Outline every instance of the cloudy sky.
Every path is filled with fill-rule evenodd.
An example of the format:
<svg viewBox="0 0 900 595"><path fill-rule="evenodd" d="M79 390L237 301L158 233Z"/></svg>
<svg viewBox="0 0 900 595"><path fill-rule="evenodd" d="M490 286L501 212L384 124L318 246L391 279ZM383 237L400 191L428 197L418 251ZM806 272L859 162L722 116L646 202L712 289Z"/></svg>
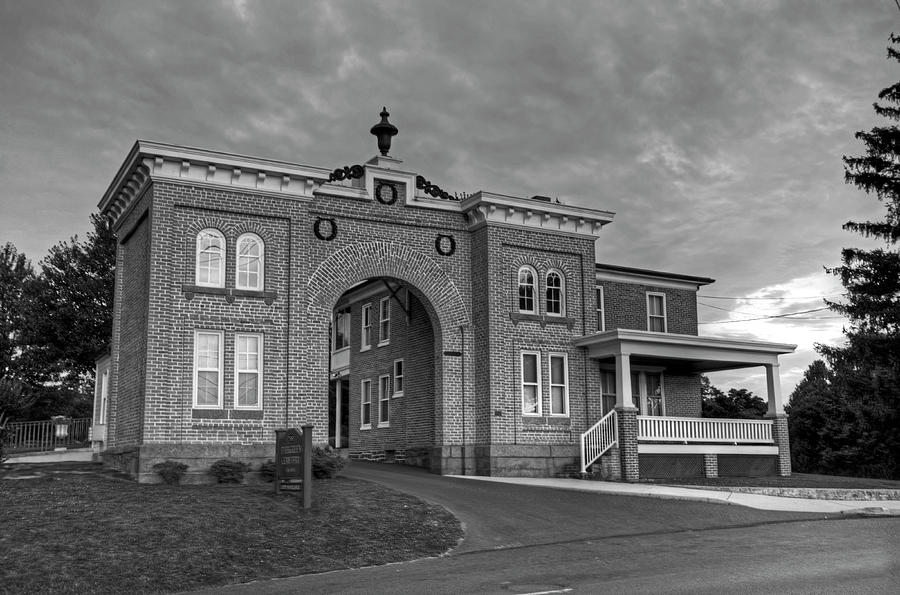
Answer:
<svg viewBox="0 0 900 595"><path fill-rule="evenodd" d="M885 59L889 33L900 30L900 12L893 0L696 2L657 1L437 2L250 2L0 1L0 244L10 240L36 264L56 242L89 230L88 218L136 138L332 167L361 162L376 153L368 130L385 104L399 130L391 154L449 191L485 190L523 196L546 194L571 204L614 210L616 217L597 244L598 261L717 278L701 291L701 334L726 334L799 344L796 354L782 359L783 391L789 393L814 355L813 342L838 343L844 321L824 310L799 317L757 320L764 316L822 308L822 295L839 299L840 286L822 267L838 265L841 246L867 244L840 227L847 220L881 217L878 201L843 183L841 156L862 152L852 133L879 124L870 107L878 91L899 79L897 63ZM719 387L742 386L764 392L762 369L713 376Z"/></svg>

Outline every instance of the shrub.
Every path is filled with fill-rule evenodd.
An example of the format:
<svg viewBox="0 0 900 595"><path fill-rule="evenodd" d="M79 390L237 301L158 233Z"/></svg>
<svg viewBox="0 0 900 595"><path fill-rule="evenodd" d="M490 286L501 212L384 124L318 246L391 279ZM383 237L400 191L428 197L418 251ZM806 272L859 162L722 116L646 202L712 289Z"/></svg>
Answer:
<svg viewBox="0 0 900 595"><path fill-rule="evenodd" d="M338 454L331 446L317 446L313 448L312 459L312 473L313 477L318 479L334 477L342 470L346 463L345 459Z"/></svg>
<svg viewBox="0 0 900 595"><path fill-rule="evenodd" d="M242 483L245 473L250 470L250 465L246 463L239 461L227 459L220 459L211 465L209 472L217 479L217 483Z"/></svg>
<svg viewBox="0 0 900 595"><path fill-rule="evenodd" d="M153 465L153 470L160 475L165 483L171 485L175 485L179 484L181 478L188 468L189 465L169 460Z"/></svg>
<svg viewBox="0 0 900 595"><path fill-rule="evenodd" d="M264 481L271 482L275 481L276 471L276 463L270 459L261 465L260 470L260 476Z"/></svg>

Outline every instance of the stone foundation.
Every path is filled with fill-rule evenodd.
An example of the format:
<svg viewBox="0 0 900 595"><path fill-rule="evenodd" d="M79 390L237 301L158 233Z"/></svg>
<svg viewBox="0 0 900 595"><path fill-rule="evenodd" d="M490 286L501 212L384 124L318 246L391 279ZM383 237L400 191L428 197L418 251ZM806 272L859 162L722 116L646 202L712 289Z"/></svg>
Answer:
<svg viewBox="0 0 900 595"><path fill-rule="evenodd" d="M188 468L180 482L186 484L200 484L215 483L215 478L208 473L210 466L216 461L222 459L232 459L251 464L251 471L244 476L251 481L257 478L260 466L267 461L275 458L275 443L249 445L156 443L136 446L111 448L99 454L104 466L126 473L139 483L162 483L162 478L152 469L155 464L169 460L186 464Z"/></svg>

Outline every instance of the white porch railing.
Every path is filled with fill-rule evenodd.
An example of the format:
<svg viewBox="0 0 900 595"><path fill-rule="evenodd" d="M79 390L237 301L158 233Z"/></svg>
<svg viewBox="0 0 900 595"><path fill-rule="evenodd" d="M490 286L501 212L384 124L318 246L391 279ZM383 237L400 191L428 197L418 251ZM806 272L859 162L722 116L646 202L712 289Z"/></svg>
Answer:
<svg viewBox="0 0 900 595"><path fill-rule="evenodd" d="M704 418L638 416L638 441L674 441L690 443L706 442L770 444L774 443L772 435L772 420L717 419Z"/></svg>
<svg viewBox="0 0 900 595"><path fill-rule="evenodd" d="M588 467L613 446L617 443L617 420L616 411L612 410L581 436L580 444L581 454L581 472L585 473Z"/></svg>

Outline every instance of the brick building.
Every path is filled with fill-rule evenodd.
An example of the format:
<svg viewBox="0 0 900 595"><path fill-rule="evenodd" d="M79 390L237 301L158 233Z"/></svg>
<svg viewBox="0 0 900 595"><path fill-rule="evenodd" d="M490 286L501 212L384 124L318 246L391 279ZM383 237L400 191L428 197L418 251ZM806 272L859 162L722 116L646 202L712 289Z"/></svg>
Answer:
<svg viewBox="0 0 900 595"><path fill-rule="evenodd" d="M229 456L257 464L273 456L275 428L314 424L314 443L329 442L352 458L404 462L445 474L552 475L569 466L598 469L607 477L628 480L664 474L790 473L787 435L778 374L778 355L793 351L793 345L697 336L696 292L713 279L594 263L595 244L614 214L601 210L570 206L539 196L526 198L483 192L461 197L451 195L388 155L390 143L365 164L331 169L148 142L137 141L99 205L113 222L118 236L114 323L99 433L104 463L129 471L140 481L156 481L151 465L166 459L183 460L198 480L212 461ZM700 418L700 373L764 365L768 380L768 420L707 420Z"/></svg>

